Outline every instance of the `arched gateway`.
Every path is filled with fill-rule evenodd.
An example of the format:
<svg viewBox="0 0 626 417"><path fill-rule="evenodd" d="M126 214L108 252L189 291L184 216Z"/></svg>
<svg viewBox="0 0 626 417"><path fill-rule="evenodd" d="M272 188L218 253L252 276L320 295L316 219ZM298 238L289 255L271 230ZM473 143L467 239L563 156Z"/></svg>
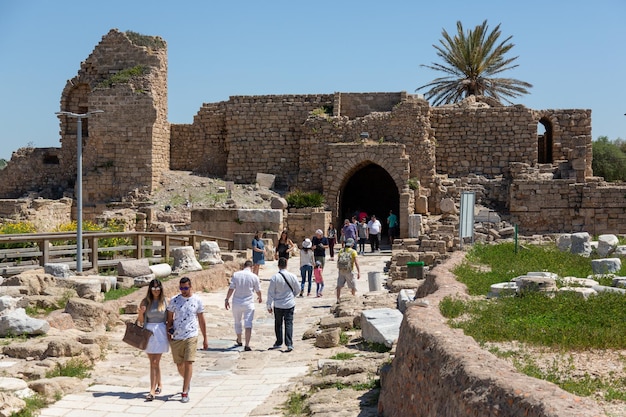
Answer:
<svg viewBox="0 0 626 417"><path fill-rule="evenodd" d="M368 215L375 214L384 225L390 209L398 215L400 222L400 236L405 238L408 234L408 216L413 213L414 197L408 186L410 171L409 159L404 145L396 143L337 143L329 145L329 152L333 157L333 165L328 166L323 192L327 199L336 226L340 226L343 219L350 216L357 208L366 211ZM386 227L383 234L386 236Z"/></svg>

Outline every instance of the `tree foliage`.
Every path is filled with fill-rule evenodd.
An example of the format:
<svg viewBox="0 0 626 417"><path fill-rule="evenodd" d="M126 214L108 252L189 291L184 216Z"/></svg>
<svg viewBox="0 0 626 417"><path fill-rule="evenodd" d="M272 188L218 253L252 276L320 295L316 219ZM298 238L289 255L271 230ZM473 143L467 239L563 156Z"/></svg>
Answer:
<svg viewBox="0 0 626 417"><path fill-rule="evenodd" d="M592 144L593 156L592 168L595 176L599 176L610 182L619 181L626 181L626 141L619 139L614 141L610 141L607 136L601 136Z"/></svg>
<svg viewBox="0 0 626 417"><path fill-rule="evenodd" d="M512 36L507 37L504 41L499 42L501 33L499 24L489 33L486 19L482 24L465 33L461 22L457 21L457 34L450 36L445 29L441 32L443 37L439 45L433 45L443 62L420 66L447 74L446 76L438 78L427 84L417 88L416 91L427 89L425 95L428 100L434 99L433 105L447 104L457 102L470 95L482 95L512 104L507 98L514 98L528 93L527 88L533 87L529 83L515 79L495 77L501 73L519 66L513 63L518 57L505 58L505 55L513 48L514 44L510 43Z"/></svg>

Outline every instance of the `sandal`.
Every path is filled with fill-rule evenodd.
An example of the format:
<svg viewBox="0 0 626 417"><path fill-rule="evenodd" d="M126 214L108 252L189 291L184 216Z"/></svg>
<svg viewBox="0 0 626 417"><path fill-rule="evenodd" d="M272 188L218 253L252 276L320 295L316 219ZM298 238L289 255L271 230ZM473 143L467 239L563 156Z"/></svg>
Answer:
<svg viewBox="0 0 626 417"><path fill-rule="evenodd" d="M154 395L149 393L149 394L146 395L146 401L152 401L156 398L155 397Z"/></svg>
<svg viewBox="0 0 626 417"><path fill-rule="evenodd" d="M155 393L156 395L161 394L161 388L160 386L155 389Z"/></svg>

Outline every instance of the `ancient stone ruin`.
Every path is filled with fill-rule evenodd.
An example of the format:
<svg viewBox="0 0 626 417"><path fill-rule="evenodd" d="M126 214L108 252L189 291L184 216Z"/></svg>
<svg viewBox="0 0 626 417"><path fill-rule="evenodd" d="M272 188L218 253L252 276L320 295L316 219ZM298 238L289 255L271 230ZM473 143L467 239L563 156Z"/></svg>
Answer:
<svg viewBox="0 0 626 417"><path fill-rule="evenodd" d="M154 191L166 170L185 170L220 177L239 183L254 183L257 173L274 174L276 188L323 192L334 223L362 205L358 196L364 189L379 197L370 202L369 211L386 215L391 208L399 215L401 237L407 237L410 214L439 214L442 198L456 198L461 190L477 191L481 203L510 213L511 222L518 224L522 233L557 232L624 233L624 186L608 184L592 176L591 110L532 110L520 105L503 106L491 99L475 96L455 105L432 107L422 98L402 92L380 93L344 93L301 95L236 96L222 102L202 104L192 124L170 124L167 120L167 45L163 39L114 29L105 35L61 93L60 110L81 113L103 109L103 113L83 120L85 215L101 214L106 203L122 200L132 193ZM14 153L6 169L0 172L0 197L17 198L34 192L43 197L59 198L73 188L76 171L76 119L60 116L61 148L21 149Z"/></svg>

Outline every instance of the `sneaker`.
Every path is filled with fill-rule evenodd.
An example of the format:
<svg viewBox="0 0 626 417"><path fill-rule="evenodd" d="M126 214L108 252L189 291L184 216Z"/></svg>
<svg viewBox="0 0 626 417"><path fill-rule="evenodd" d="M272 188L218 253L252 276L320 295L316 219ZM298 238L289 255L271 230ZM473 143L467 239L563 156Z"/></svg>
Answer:
<svg viewBox="0 0 626 417"><path fill-rule="evenodd" d="M269 350L273 350L280 349L282 345L283 344L275 344L268 349Z"/></svg>
<svg viewBox="0 0 626 417"><path fill-rule="evenodd" d="M294 348L292 347L294 346L288 346L286 352L292 352Z"/></svg>
<svg viewBox="0 0 626 417"><path fill-rule="evenodd" d="M304 292L302 290L299 295L301 297L303 297Z"/></svg>
<svg viewBox="0 0 626 417"><path fill-rule="evenodd" d="M251 347L249 346L245 346L244 349L244 351L252 351Z"/></svg>
<svg viewBox="0 0 626 417"><path fill-rule="evenodd" d="M320 296L321 298L321 293L320 295L319 293L315 296L319 298Z"/></svg>
<svg viewBox="0 0 626 417"><path fill-rule="evenodd" d="M181 403L188 403L189 401L189 397L188 393L182 393L181 396Z"/></svg>

